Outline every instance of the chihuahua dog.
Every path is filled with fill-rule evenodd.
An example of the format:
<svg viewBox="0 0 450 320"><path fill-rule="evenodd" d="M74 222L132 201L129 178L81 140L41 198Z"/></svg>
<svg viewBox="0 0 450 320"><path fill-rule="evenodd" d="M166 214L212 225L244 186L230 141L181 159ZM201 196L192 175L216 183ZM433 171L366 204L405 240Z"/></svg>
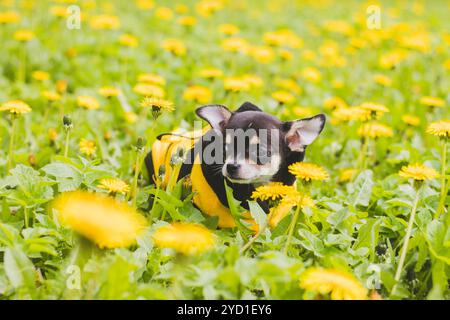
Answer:
<svg viewBox="0 0 450 320"><path fill-rule="evenodd" d="M242 207L248 209L248 201L256 187L271 182L280 182L287 185L292 185L296 179L288 170L288 166L296 162L303 161L306 149L318 136L324 128L326 119L323 113L309 118L284 122L265 112L250 102L246 102L234 112L221 105L207 105L198 108L195 113L210 124L210 129L202 132L199 137L174 134L169 140L166 135L159 136L145 160L151 182L157 183L157 177L164 167L166 184L168 179L168 169L171 165L173 157L179 150L180 145L188 149L184 154L183 162L178 172L178 180L190 175L194 195L193 202L205 214L219 217L218 226L223 227L233 227L235 223L229 212L225 187L225 183L232 189L234 198L239 201ZM266 202L260 201L260 205L266 213L270 210Z"/></svg>

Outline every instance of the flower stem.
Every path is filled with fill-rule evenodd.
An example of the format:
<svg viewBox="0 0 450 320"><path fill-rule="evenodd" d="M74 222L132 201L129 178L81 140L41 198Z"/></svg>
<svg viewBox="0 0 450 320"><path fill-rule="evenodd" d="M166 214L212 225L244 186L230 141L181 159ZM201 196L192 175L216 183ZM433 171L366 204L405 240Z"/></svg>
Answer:
<svg viewBox="0 0 450 320"><path fill-rule="evenodd" d="M368 152L369 140L369 138L364 138L363 144L361 150L360 167L361 171L365 170L366 168Z"/></svg>
<svg viewBox="0 0 450 320"><path fill-rule="evenodd" d="M267 222L263 227L258 229L257 233L243 246L240 251L240 254L244 253L259 237L265 230L267 227Z"/></svg>
<svg viewBox="0 0 450 320"><path fill-rule="evenodd" d="M24 222L25 228L28 228L29 226L29 221L28 210L26 206L24 206Z"/></svg>
<svg viewBox="0 0 450 320"><path fill-rule="evenodd" d="M153 220L155 207L158 200L160 188L160 185L157 181L156 183L156 190L155 195L154 197L152 206L150 212L150 222L152 223Z"/></svg>
<svg viewBox="0 0 450 320"><path fill-rule="evenodd" d="M297 207L293 217L289 226L288 236L287 240L285 244L284 251L282 251L286 254L287 254L292 238L298 218L300 213L304 195L303 191L300 196L299 202L297 203Z"/></svg>
<svg viewBox="0 0 450 320"><path fill-rule="evenodd" d="M8 156L7 167L7 173L12 168L13 162L14 145L16 126L16 118L17 118L13 113L12 118L11 131L10 136L10 140Z"/></svg>
<svg viewBox="0 0 450 320"><path fill-rule="evenodd" d="M446 164L447 144L447 140L445 139L444 138L443 143L441 159L441 184L440 197L438 207L435 214L435 217L437 220L444 210L445 202L447 193L446 182Z"/></svg>
<svg viewBox="0 0 450 320"><path fill-rule="evenodd" d="M66 130L66 137L65 142L64 157L66 157L67 159L69 148L70 132L70 130Z"/></svg>
<svg viewBox="0 0 450 320"><path fill-rule="evenodd" d="M410 216L406 233L403 241L403 245L401 251L400 258L397 269L395 274L395 278L396 283L393 288L391 292L395 292L398 283L400 279L403 267L405 260L412 229L414 222L420 196L420 190L422 189L418 189L415 197L412 210Z"/></svg>
<svg viewBox="0 0 450 320"><path fill-rule="evenodd" d="M19 66L18 75L17 77L18 83L25 83L26 68L27 58L26 48L25 44L24 44L21 49L20 56L21 62Z"/></svg>
<svg viewBox="0 0 450 320"><path fill-rule="evenodd" d="M140 152L138 151L136 156L135 169L132 185L131 193L132 201L132 206L135 207L136 207L137 190L137 186L138 178L140 170L141 163L140 158Z"/></svg>

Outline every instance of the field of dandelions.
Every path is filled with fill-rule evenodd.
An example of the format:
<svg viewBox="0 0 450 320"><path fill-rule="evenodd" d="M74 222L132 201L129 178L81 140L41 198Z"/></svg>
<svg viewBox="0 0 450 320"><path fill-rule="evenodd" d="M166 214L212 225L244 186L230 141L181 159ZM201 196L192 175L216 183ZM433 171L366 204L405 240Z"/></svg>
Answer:
<svg viewBox="0 0 450 320"><path fill-rule="evenodd" d="M177 1L132 0L128 1L52 1L0 0L1 67L0 71L0 299L449 299L450 257L448 143L450 132L449 97L450 42L448 4L444 1L246 1L224 0ZM268 216L252 200L250 216L228 197L236 228L218 229L216 217L205 216L193 206L189 179L151 186L142 161L157 135L168 131L192 129L195 108L208 103L222 104L234 109L248 100L284 120L294 120L325 112L328 120L324 131L308 149L305 161L290 168L297 178L296 188L273 184L257 189L252 199L269 199L272 208Z"/></svg>

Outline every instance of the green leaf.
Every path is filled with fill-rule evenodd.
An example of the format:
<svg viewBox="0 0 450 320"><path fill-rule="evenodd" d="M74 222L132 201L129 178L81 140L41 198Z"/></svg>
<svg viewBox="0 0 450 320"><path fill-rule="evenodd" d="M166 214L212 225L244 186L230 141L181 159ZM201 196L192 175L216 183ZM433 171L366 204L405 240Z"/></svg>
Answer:
<svg viewBox="0 0 450 320"><path fill-rule="evenodd" d="M324 245L322 241L317 236L305 229L302 228L298 230L299 235L304 239L300 240L300 244L306 249L312 251L316 256L321 257L323 256Z"/></svg>
<svg viewBox="0 0 450 320"><path fill-rule="evenodd" d="M448 278L445 271L445 266L444 262L436 259L434 259L431 270L432 276L432 281L433 285L428 295L427 294L427 299L432 300L445 300L445 296L444 294L448 285Z"/></svg>
<svg viewBox="0 0 450 320"><path fill-rule="evenodd" d="M159 199L159 201L162 200L167 203L169 203L174 207L182 207L183 205L183 201L180 200L172 195L168 193L164 190L158 189L151 189L147 191L149 194L157 196Z"/></svg>
<svg viewBox="0 0 450 320"><path fill-rule="evenodd" d="M373 179L373 172L370 170L365 170L360 173L357 177L353 183L347 184L347 190L349 194L348 197L348 202L353 206L360 205L364 206L368 206L372 192L373 184L374 186Z"/></svg>
<svg viewBox="0 0 450 320"><path fill-rule="evenodd" d="M42 169L46 174L51 175L58 178L74 178L80 176L80 172L74 168L74 167L64 163L58 162L54 162L56 163L51 163L43 167Z"/></svg>
<svg viewBox="0 0 450 320"><path fill-rule="evenodd" d="M435 258L445 262L446 264L450 265L450 248L444 246L444 242L446 235L446 230L445 226L441 221L434 220L427 226L426 233L426 239L429 246L429 249Z"/></svg>
<svg viewBox="0 0 450 320"><path fill-rule="evenodd" d="M5 249L4 256L4 266L6 274L12 286L17 289L23 287L31 293L35 290L35 269L33 264L28 258L25 253L21 250L19 246L13 246Z"/></svg>
<svg viewBox="0 0 450 320"><path fill-rule="evenodd" d="M260 228L260 230L264 228L267 224L268 219L266 214L262 208L260 207L258 203L253 201L248 202L251 215Z"/></svg>
<svg viewBox="0 0 450 320"><path fill-rule="evenodd" d="M370 260L373 261L375 257L375 248L378 243L379 229L380 229L381 221L380 219L368 219L365 224L360 227L358 231L358 237L353 247L354 250L364 247L369 248Z"/></svg>

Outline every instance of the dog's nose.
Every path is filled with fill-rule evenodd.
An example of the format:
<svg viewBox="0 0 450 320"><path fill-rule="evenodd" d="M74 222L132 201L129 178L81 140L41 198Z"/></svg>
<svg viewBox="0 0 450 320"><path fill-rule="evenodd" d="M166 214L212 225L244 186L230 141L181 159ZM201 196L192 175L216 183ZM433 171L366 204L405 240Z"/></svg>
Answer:
<svg viewBox="0 0 450 320"><path fill-rule="evenodd" d="M226 169L228 174L232 176L233 175L237 172L240 166L239 164L235 163L229 163L228 165L227 163Z"/></svg>

